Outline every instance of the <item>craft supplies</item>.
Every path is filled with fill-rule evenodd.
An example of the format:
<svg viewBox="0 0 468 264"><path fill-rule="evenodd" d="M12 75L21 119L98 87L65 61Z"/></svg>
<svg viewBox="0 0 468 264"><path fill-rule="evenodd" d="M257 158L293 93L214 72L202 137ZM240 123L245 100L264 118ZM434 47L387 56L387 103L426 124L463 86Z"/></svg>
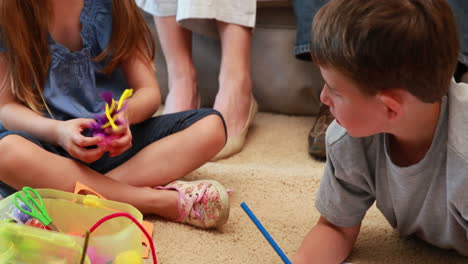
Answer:
<svg viewBox="0 0 468 264"><path fill-rule="evenodd" d="M91 258L96 257L109 263L126 263L124 261L131 260L134 264L142 263L142 237L140 229L142 220L142 215L137 209L130 205L98 198L87 199L87 205L83 204L86 196L48 189L36 189L37 194L30 194L39 206L44 206L59 232L54 232L14 222L0 221L0 263L8 264L19 263L29 263L94 264ZM0 201L0 219L8 220L7 212L12 212L12 206L17 199L19 205L22 200L12 195ZM90 235L85 247L85 235L89 229ZM151 235L145 232L145 236L152 242ZM115 212L129 217L115 216ZM38 198L39 196L43 200L42 204ZM153 252L155 262L157 255ZM132 218L130 222L127 218ZM150 245L153 250L154 245Z"/></svg>
<svg viewBox="0 0 468 264"><path fill-rule="evenodd" d="M13 194L13 202L18 210L19 210L23 213L40 221L44 226L49 228L54 231L58 231L57 227L53 223L53 222L44 206L44 203L41 196L32 188L28 187L24 187L22 190L17 192ZM19 201L23 202L21 205Z"/></svg>

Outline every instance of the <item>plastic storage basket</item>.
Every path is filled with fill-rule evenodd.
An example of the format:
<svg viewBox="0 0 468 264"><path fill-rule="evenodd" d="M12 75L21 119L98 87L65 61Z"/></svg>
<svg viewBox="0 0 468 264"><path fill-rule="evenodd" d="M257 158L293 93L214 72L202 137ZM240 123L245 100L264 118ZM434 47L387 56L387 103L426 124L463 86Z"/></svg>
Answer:
<svg viewBox="0 0 468 264"><path fill-rule="evenodd" d="M60 232L49 231L21 224L11 223L1 220L8 220L14 208L12 195L0 201L0 263L5 264L41 263L56 264L79 264L83 253L84 241L84 234L98 221L104 217L117 212L127 212L141 223L142 215L137 209L130 205L113 201L102 199L92 195L87 196L48 189L36 189L42 197L46 208L55 225ZM139 261L131 263L141 263L142 245L142 237L140 229L128 218L115 218L104 223L90 235L86 257L83 263L96 264L120 263L119 259L126 255L140 256Z"/></svg>

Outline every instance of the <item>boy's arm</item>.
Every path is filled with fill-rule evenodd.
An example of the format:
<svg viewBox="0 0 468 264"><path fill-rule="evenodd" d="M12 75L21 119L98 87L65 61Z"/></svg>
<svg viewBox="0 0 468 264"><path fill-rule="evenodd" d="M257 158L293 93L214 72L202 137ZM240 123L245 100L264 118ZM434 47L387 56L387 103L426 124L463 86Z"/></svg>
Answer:
<svg viewBox="0 0 468 264"><path fill-rule="evenodd" d="M128 101L127 107L125 111L128 120L130 124L139 123L151 117L159 107L161 103L161 97L159 88L153 68L153 63L144 59L139 55L135 54L130 56L127 60L123 62L121 66L127 80L129 87L130 88L134 89L134 94Z"/></svg>
<svg viewBox="0 0 468 264"><path fill-rule="evenodd" d="M294 264L312 264L316 263L325 264L335 264L342 263L350 253L359 233L361 224L351 227L339 227L334 225L321 216L316 224L306 236L301 245L293 261Z"/></svg>

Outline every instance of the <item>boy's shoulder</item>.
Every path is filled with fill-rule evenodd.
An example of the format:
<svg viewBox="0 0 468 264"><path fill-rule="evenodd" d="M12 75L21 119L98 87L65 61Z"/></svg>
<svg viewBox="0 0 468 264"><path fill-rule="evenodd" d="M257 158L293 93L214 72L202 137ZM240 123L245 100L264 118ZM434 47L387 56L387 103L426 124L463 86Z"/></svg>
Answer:
<svg viewBox="0 0 468 264"><path fill-rule="evenodd" d="M465 159L468 160L468 90L468 84L464 83L455 83L453 80L448 94L448 105L449 109L448 128L448 143L449 147L453 149L460 155Z"/></svg>

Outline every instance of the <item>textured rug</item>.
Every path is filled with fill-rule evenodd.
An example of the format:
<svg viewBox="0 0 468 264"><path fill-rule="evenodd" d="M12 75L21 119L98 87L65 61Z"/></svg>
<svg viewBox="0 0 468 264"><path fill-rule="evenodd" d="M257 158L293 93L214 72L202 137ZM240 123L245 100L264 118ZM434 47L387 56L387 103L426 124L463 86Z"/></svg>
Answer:
<svg viewBox="0 0 468 264"><path fill-rule="evenodd" d="M304 237L320 216L314 207L315 197L325 163L310 159L307 153L307 136L313 121L312 117L296 117L263 113L259 113L249 133L244 150L231 158L216 162L210 162L187 176L188 180L205 179L214 179L234 189L231 199L231 208L229 221L219 230L203 230L180 224L163 221L155 217L145 217L156 224L153 235L159 262L165 264L213 263L234 264L266 264L283 263L252 222L240 207L240 202L246 202L250 208L289 258L291 260ZM355 263L468 263L468 258L461 257L452 251L440 250L414 238L399 238L376 208L372 207L364 220L359 238L351 255L347 261Z"/></svg>

